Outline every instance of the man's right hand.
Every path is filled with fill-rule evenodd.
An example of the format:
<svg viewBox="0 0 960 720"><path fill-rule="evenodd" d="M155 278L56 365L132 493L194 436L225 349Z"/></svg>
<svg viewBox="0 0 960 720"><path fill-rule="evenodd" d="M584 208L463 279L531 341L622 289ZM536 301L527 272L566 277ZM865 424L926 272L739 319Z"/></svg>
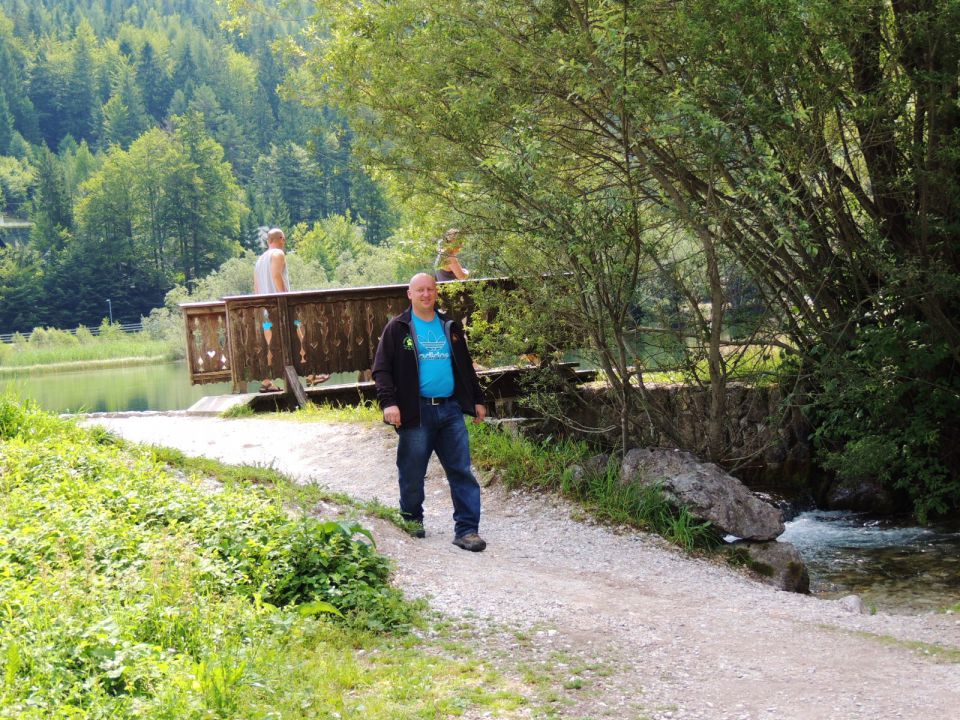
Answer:
<svg viewBox="0 0 960 720"><path fill-rule="evenodd" d="M384 408L383 413L383 418L386 423L398 428L401 424L400 410L398 406L394 405Z"/></svg>

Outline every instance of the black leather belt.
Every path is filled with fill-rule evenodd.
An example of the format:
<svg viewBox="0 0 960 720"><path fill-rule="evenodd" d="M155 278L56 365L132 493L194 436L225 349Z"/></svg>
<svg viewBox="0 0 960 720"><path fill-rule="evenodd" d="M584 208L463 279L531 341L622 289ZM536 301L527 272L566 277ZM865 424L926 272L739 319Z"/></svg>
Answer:
<svg viewBox="0 0 960 720"><path fill-rule="evenodd" d="M439 405L444 403L451 399L450 397L433 397L435 398L427 397L421 397L421 400L431 405Z"/></svg>

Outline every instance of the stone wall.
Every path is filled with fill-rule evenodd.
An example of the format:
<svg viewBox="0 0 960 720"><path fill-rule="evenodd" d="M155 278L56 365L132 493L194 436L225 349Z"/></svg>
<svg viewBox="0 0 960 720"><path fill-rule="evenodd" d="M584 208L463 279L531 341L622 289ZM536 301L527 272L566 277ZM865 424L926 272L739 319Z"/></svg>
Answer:
<svg viewBox="0 0 960 720"><path fill-rule="evenodd" d="M787 488L808 486L811 472L810 427L797 409L784 411L782 407L783 394L778 387L753 387L731 382L727 389L728 421L725 428L725 456L718 464L748 484L756 487ZM648 420L644 419L644 429L631 439L633 445L647 447L677 447L707 460L707 422L710 400L708 391L694 386L665 384L651 388L653 401L662 414L673 419L680 438L679 444L656 430ZM605 397L609 390L605 385L594 383L580 387L585 407L573 412L576 421L591 427L614 427L609 437L615 441L619 432L619 421L612 405Z"/></svg>

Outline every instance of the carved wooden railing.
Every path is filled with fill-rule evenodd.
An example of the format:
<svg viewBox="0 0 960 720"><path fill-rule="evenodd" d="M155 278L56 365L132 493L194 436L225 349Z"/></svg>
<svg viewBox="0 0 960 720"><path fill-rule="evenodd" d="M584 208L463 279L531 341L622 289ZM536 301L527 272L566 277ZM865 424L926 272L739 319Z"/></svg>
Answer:
<svg viewBox="0 0 960 720"><path fill-rule="evenodd" d="M299 376L321 373L364 371L371 367L381 331L389 318L398 314L409 305L405 284L256 295L229 296L220 301L182 304L186 328L188 367L192 384L232 381L236 392L247 382L284 376L284 367L293 367ZM470 289L478 284L506 285L504 280L478 280L444 284L444 306L452 309L455 316L462 317L473 308Z"/></svg>
<svg viewBox="0 0 960 720"><path fill-rule="evenodd" d="M188 368L192 384L198 384L229 381L232 377L232 365L227 337L227 322L226 307L223 301L182 304L186 331L186 352Z"/></svg>

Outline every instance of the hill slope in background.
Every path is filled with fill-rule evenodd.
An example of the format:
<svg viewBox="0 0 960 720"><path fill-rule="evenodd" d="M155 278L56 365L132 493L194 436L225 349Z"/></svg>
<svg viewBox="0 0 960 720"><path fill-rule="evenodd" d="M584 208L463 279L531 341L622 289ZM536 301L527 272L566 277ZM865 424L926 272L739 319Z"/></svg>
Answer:
<svg viewBox="0 0 960 720"><path fill-rule="evenodd" d="M28 237L0 229L0 330L25 332L42 325L62 327L99 324L110 297L114 316L131 323L163 303L164 294L176 284L191 286L245 248L259 250L262 226L308 227L329 217L347 218L366 246L376 246L391 234L395 216L382 189L355 161L350 130L343 120L326 107L305 107L300 98L286 99L279 90L286 81L304 91L295 63L274 49L278 40L299 28L295 15L262 17L242 36L224 29L225 11L215 0L0 0L0 213L33 223Z"/></svg>

